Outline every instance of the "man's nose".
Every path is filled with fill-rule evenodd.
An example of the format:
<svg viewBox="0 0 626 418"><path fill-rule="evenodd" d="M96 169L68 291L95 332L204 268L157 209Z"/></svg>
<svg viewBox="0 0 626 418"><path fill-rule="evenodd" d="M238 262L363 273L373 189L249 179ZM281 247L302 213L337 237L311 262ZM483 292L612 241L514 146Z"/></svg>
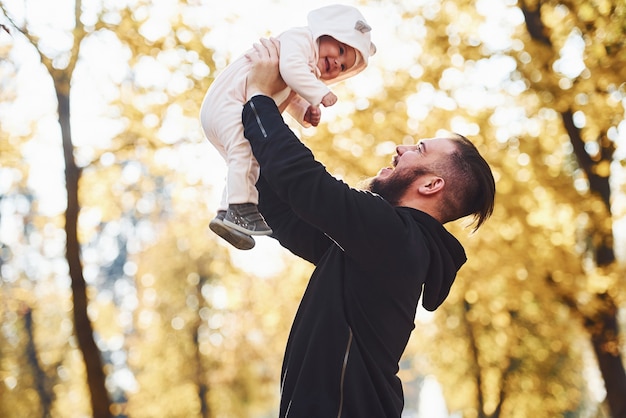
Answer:
<svg viewBox="0 0 626 418"><path fill-rule="evenodd" d="M410 146L406 145L398 145L396 148L396 153L399 155L401 155L408 150L409 150Z"/></svg>

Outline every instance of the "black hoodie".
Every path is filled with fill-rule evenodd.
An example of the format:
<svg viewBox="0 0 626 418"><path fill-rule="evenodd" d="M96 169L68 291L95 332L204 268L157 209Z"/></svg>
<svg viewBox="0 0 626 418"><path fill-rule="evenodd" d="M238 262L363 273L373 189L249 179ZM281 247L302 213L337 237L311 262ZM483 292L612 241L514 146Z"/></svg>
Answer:
<svg viewBox="0 0 626 418"><path fill-rule="evenodd" d="M404 403L401 383L397 375L399 361L414 327L414 318L420 296L425 309L433 311L445 300L458 270L466 259L463 247L439 222L426 213L407 207L394 207L376 194L354 189L330 175L286 125L273 100L264 96L255 96L243 107L244 132L261 167L261 176L257 185L260 195L259 207L281 244L295 254L313 263L316 267L298 309L287 344L282 370L280 417L314 418L367 418L400 417Z"/></svg>

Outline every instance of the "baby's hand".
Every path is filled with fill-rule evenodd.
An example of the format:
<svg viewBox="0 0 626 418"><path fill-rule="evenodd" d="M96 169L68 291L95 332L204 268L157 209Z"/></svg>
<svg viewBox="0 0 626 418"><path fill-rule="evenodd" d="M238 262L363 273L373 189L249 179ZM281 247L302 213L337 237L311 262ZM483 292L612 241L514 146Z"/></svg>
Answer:
<svg viewBox="0 0 626 418"><path fill-rule="evenodd" d="M314 127L318 126L319 123L321 119L321 111L318 106L311 106L313 105L309 106L304 116L304 121L309 123Z"/></svg>
<svg viewBox="0 0 626 418"><path fill-rule="evenodd" d="M322 99L321 103L326 107L328 107L333 105L338 101L337 97L334 93L330 92L329 91Z"/></svg>

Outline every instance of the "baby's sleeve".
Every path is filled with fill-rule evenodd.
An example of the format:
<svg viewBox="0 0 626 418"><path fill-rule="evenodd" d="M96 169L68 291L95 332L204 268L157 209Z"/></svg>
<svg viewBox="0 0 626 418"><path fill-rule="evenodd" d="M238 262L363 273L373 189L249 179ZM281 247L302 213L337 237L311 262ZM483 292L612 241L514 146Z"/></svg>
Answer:
<svg viewBox="0 0 626 418"><path fill-rule="evenodd" d="M306 128L311 127L310 123L304 121L304 117L310 105L307 101L298 95L295 95L289 103L285 111L301 125Z"/></svg>
<svg viewBox="0 0 626 418"><path fill-rule="evenodd" d="M315 71L315 42L310 40L307 36L296 31L289 31L282 34L280 38L280 49L279 66L281 75L286 84L302 98L312 105L319 105L323 97L330 91L329 87L317 78Z"/></svg>

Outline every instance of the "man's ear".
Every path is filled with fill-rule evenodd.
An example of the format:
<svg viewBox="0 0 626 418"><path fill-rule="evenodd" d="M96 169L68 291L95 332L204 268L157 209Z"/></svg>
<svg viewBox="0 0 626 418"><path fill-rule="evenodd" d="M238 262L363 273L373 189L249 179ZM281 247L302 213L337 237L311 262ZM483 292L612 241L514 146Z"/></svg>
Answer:
<svg viewBox="0 0 626 418"><path fill-rule="evenodd" d="M442 178L437 176L433 176L425 179L421 184L418 189L419 193L425 195L430 195L435 194L443 189L445 185L445 180Z"/></svg>

